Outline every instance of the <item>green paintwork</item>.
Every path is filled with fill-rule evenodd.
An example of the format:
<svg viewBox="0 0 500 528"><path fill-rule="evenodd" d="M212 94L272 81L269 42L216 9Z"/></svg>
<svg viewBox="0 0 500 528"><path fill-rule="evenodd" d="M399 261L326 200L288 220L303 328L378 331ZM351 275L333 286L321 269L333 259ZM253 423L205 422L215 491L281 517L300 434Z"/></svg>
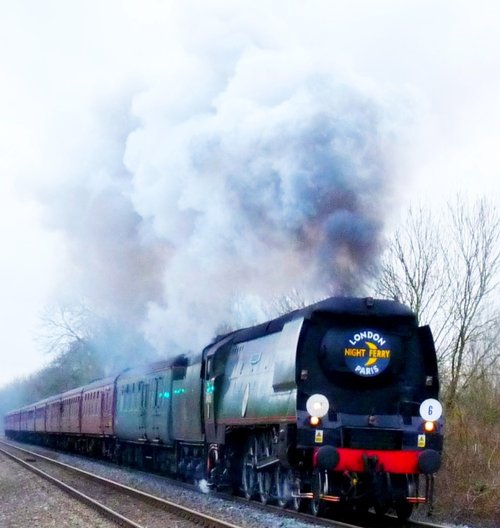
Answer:
<svg viewBox="0 0 500 528"><path fill-rule="evenodd" d="M296 319L285 325L282 331L245 342L232 345L228 352L223 375L219 375L211 382L205 384L205 392L214 399L217 423L240 423L256 421L283 422L296 417L296 355L299 336L304 319Z"/></svg>
<svg viewBox="0 0 500 528"><path fill-rule="evenodd" d="M200 408L201 388L200 374L201 364L198 362L186 367L172 367L166 362L161 362L142 368L132 369L121 374L117 379L116 396L115 433L121 438L132 441L142 441L146 439L171 446L175 440L198 441L202 440Z"/></svg>

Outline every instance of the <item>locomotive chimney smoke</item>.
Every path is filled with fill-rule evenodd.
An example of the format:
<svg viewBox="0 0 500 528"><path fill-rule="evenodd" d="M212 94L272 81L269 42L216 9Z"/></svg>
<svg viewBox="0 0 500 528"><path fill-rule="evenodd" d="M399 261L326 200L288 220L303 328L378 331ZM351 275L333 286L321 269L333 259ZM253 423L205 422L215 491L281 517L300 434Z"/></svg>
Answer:
<svg viewBox="0 0 500 528"><path fill-rule="evenodd" d="M266 26L251 29L248 20L230 22L242 27L228 38L221 38L222 17L202 39L192 28L193 19L177 14L180 39L160 74L148 76L140 88L131 84L96 108L94 103L74 110L70 117L80 125L74 136L64 137L62 166L50 168L56 176L53 188L43 188L43 199L51 205L51 224L66 233L72 266L68 277L78 296L105 308L110 315L142 327L163 355L205 345L221 324L246 325L265 318L262 303L296 289L309 301L330 295L357 293L367 268L377 257L384 217L392 186L390 162L398 133L393 98L382 98L357 79L352 79L333 63L325 62L325 52L277 48L274 33L266 34ZM189 36L183 44L183 23Z"/></svg>
<svg viewBox="0 0 500 528"><path fill-rule="evenodd" d="M360 89L325 71L313 57L298 66L286 54L251 48L224 69L232 74L225 85L222 79L201 81L196 70L183 78L184 88L175 90L184 94L182 105L169 95L170 84L145 93L135 99L134 110L143 125L129 137L125 162L133 177L132 200L142 218L151 218L158 237L166 240L173 247L164 271L165 306L151 306L148 329L162 342L173 335L180 344L192 331L194 320L201 345L219 323L231 319L231 300L237 295L269 299L296 288L309 298L356 293L368 267L377 257L389 183L388 136L382 105ZM241 324L251 324L258 315L250 310Z"/></svg>
<svg viewBox="0 0 500 528"><path fill-rule="evenodd" d="M128 133L138 125L130 114L130 94L123 94L121 98L104 101L86 117L88 129L79 130L76 137L80 143L67 145L68 157L64 166L52 176L55 184L40 188L39 196L49 207L48 226L63 231L65 235L68 259L70 263L62 304L86 301L97 307L99 313L104 313L127 324L140 325L150 302L160 302L163 297L161 287L165 254L168 250L165 241L157 238L148 220L141 217L134 209L129 197L131 178L123 163L124 146Z"/></svg>

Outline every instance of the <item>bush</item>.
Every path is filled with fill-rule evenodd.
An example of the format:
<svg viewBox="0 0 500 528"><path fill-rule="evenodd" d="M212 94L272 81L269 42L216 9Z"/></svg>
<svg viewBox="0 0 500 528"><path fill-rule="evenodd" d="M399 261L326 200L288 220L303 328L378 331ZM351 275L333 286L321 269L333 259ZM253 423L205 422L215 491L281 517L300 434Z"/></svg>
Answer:
<svg viewBox="0 0 500 528"><path fill-rule="evenodd" d="M435 509L435 515L457 522L462 522L485 526L496 526L500 515L500 391L489 382L483 380L459 394L452 409L448 411L446 429L443 467L437 478L437 493Z"/></svg>

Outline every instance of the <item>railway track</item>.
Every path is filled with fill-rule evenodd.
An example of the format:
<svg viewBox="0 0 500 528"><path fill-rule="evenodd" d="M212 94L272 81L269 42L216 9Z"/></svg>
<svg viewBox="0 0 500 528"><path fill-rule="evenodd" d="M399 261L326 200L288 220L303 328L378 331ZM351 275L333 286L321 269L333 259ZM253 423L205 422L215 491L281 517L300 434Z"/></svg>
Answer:
<svg viewBox="0 0 500 528"><path fill-rule="evenodd" d="M36 463L20 460L25 465L29 465L31 470L34 463L40 470L41 462L49 465L58 465L65 472L73 472L77 480L87 479L92 487L98 484L109 489L119 490L121 501L115 498L115 502L123 502L123 495L127 496L129 500L137 500L147 505L146 510L153 507L162 513L161 521L158 525L158 514L149 512L153 517L151 522L142 520L142 524L130 518L131 524L126 524L127 520L119 519L127 516L118 512L117 523L123 526L169 526L182 528L192 526L188 524L180 524L179 518L182 518L182 522L192 522L197 526L229 527L240 528L251 524L235 525L198 512L163 499L104 478L37 453L0 440L0 452L4 452L3 447L20 451L24 459L28 458L37 459ZM394 517L388 516L381 518L371 514L357 520L354 525L352 519L336 519L320 518L304 513L287 510L269 504L263 505L258 502L246 500L240 497L218 494L217 496L233 502L276 515L277 526L284 517L315 526L321 526L343 528L394 528L398 527L411 528L446 528L442 525L410 520L403 524ZM167 477L158 477L170 482L175 482L176 486L193 490L198 488L191 485L172 480ZM173 522L168 523L165 513L172 512L172 515L177 516L177 525ZM110 519L114 514L107 512L105 508L102 513ZM189 521L191 513L202 518L194 517ZM176 513L176 508L180 508L180 513Z"/></svg>
<svg viewBox="0 0 500 528"><path fill-rule="evenodd" d="M295 518L299 520L330 527L347 528L450 528L450 526L446 525L414 520L409 520L402 522L394 515L387 515L380 517L373 513L367 513L366 515L359 517L354 521L352 516L339 519L337 518L333 519L317 517L310 514L288 509L284 510L280 507L268 504L263 505L256 501L252 501L251 504L266 511L273 511L277 513L285 511L287 516ZM233 497L228 500L248 503L248 501L240 497Z"/></svg>
<svg viewBox="0 0 500 528"><path fill-rule="evenodd" d="M121 526L133 528L150 528L170 526L177 528L192 528L196 527L219 528L242 528L238 526L175 503L123 485L113 481L28 450L0 441L0 452L6 456L46 479L74 497L97 511L107 518ZM13 452L18 451L22 456L16 456Z"/></svg>

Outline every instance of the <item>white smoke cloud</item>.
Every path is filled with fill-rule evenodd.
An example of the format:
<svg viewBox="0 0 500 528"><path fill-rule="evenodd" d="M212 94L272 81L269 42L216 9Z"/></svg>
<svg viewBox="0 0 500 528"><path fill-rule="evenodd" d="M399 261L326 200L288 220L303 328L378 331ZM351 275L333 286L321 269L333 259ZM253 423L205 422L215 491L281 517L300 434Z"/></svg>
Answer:
<svg viewBox="0 0 500 528"><path fill-rule="evenodd" d="M204 64L172 73L160 88L147 91L134 99L134 112L142 125L129 136L124 161L133 178L132 200L136 211L144 218L151 218L157 236L169 243L170 251L164 270L165 309L157 305L150 309L150 331L162 326L161 339L185 342L188 334L197 346L207 341L219 323L230 319L233 298L256 295L267 300L299 287L310 298L336 293L353 293L367 267L378 254L385 207L393 177L390 158L395 142L396 121L387 118L387 104L328 65L314 52L292 53L288 50L264 49L251 42L238 56L219 47L213 55L204 50ZM224 71L226 76L211 82L209 71ZM191 332L195 320L197 332Z"/></svg>
<svg viewBox="0 0 500 528"><path fill-rule="evenodd" d="M492 67L494 55L482 54L486 81L461 88L455 78L468 66L452 62L458 47L471 48L462 43L464 26L470 43L479 32L487 49L495 49L496 26L477 27L466 4L406 2L382 1L374 8L370 2L286 2L164 1L51 2L39 8L21 0L0 22L0 40L9 36L16 58L0 51L9 78L7 99L22 95L6 114L16 120L17 136L24 139L22 180L46 207L46 225L64 235L70 264L61 289L67 294L89 299L113 316L143 327L163 353L173 345L192 347L204 345L219 325L235 315L234 305L248 302L252 308L240 314L240 325L263 316L259 302L296 288L312 299L333 292L353 292L379 251L384 224L402 190L410 190L410 178L426 167L432 147L462 130L459 126L499 84ZM475 130L497 129L484 110ZM406 134L420 111L421 136ZM437 166L446 158L448 150L443 147ZM476 57L462 53L473 65Z"/></svg>
<svg viewBox="0 0 500 528"><path fill-rule="evenodd" d="M221 4L211 11L194 2L200 13L195 17L188 16L188 9L174 4L176 46L165 40L165 62L154 73L151 69L141 82L118 84L119 93L69 107L81 127L74 138L64 138L67 153L52 185L39 191L51 209L50 224L65 232L73 266L70 276L73 295L86 297L113 316L142 325L162 353L174 347L198 347L207 343L218 326L234 319L235 300L251 300L249 309L239 315L239 324L249 324L262 315L261 303L297 288L311 299L334 293L353 293L368 265L378 254L384 214L393 177L391 162L398 126L393 105L366 82L347 73L320 49L298 46L292 27L261 6L243 13ZM276 27L284 29L282 41L276 35Z"/></svg>

